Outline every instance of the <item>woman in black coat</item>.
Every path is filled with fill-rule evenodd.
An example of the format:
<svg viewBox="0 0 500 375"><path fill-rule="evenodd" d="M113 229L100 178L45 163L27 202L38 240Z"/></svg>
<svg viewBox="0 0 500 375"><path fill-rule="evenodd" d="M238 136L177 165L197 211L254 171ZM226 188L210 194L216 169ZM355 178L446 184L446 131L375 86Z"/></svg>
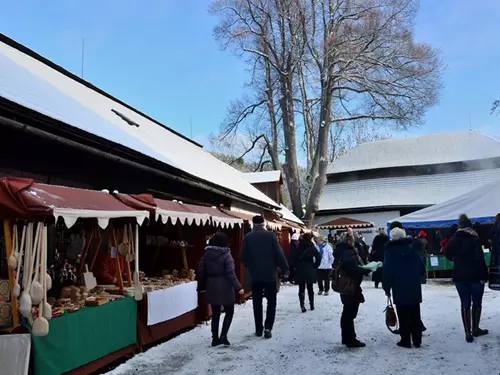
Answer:
<svg viewBox="0 0 500 375"><path fill-rule="evenodd" d="M378 233L375 237L372 244L372 250L370 256L371 261L382 262L384 261L384 255L385 247L389 240L385 230L381 228ZM383 267L380 267L373 273L372 278L373 283L374 281L375 288L378 288L380 283L382 282L383 276Z"/></svg>
<svg viewBox="0 0 500 375"><path fill-rule="evenodd" d="M356 285L356 289L354 295L341 294L341 300L343 305L343 309L340 322L342 334L342 344L350 348L361 347L365 347L366 344L358 340L355 333L354 320L358 313L359 305L365 301L361 287L363 276L367 275L372 271L362 268L363 262L358 253L355 247L355 241L354 236L350 233L344 234L344 242L339 243L336 247L335 254L334 267L339 266Z"/></svg>
<svg viewBox="0 0 500 375"><path fill-rule="evenodd" d="M312 240L312 233L305 233L296 250L294 262L295 274L295 281L299 286L299 300L301 309L304 314L306 312L305 303L305 289L307 288L310 306L310 310L314 310L314 295L313 284L317 282L317 269L320 265L321 259L319 252Z"/></svg>
<svg viewBox="0 0 500 375"><path fill-rule="evenodd" d="M482 306L482 300L484 292L484 286L488 276L488 271L484 256L484 254L478 234L472 228L472 224L469 218L463 213L459 218L459 228L455 234L448 242L446 246L445 256L449 260L454 262L453 279L461 301L461 312L466 341L471 343L474 337L476 337L488 334L488 330L484 330L479 328Z"/></svg>
<svg viewBox="0 0 500 375"><path fill-rule="evenodd" d="M212 346L225 345L230 345L227 336L234 315L235 295L235 291L243 295L243 290L235 272L234 260L228 247L228 238L226 234L222 232L217 232L212 238L205 250L204 256L200 262L198 268L198 274L199 280L205 280L206 298L206 303L211 305L212 313L211 327L212 329ZM220 336L219 335L219 324L222 306L224 306L225 315Z"/></svg>

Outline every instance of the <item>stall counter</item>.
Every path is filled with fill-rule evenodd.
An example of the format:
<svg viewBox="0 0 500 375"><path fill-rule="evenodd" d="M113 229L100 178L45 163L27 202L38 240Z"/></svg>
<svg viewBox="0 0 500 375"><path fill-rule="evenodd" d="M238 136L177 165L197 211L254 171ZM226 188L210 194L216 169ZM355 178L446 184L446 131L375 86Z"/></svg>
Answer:
<svg viewBox="0 0 500 375"><path fill-rule="evenodd" d="M127 297L119 300L113 301L97 307L87 307L73 313L68 313L49 321L49 334L43 337L36 337L32 335L33 359L34 363L34 375L61 374L78 368L127 347L136 346L137 340L137 303L134 298Z"/></svg>
<svg viewBox="0 0 500 375"><path fill-rule="evenodd" d="M137 320L139 337L138 341L140 348L171 336L179 332L196 326L199 321L197 314L198 301L197 282L191 282L146 293L144 298L139 303L138 322Z"/></svg>

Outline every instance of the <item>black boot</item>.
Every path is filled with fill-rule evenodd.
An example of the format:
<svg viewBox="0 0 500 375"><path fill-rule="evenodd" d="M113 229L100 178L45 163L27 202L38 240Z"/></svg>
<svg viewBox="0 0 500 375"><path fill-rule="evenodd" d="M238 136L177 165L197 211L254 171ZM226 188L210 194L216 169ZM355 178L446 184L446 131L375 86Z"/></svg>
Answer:
<svg viewBox="0 0 500 375"><path fill-rule="evenodd" d="M213 335L211 346L214 347L221 345L221 341L218 337L214 336Z"/></svg>
<svg viewBox="0 0 500 375"><path fill-rule="evenodd" d="M301 310L304 314L307 311L305 307L305 293L300 293L299 291L299 299Z"/></svg>
<svg viewBox="0 0 500 375"><path fill-rule="evenodd" d="M473 308L472 311L473 326L472 333L474 337L478 337L481 336L486 335L490 332L486 329L480 329L479 326L481 315L482 310L481 307L479 308Z"/></svg>
<svg viewBox="0 0 500 375"><path fill-rule="evenodd" d="M462 308L461 312L462 320L464 328L466 341L470 343L473 342L472 328L471 309L469 308Z"/></svg>
<svg viewBox="0 0 500 375"><path fill-rule="evenodd" d="M310 304L310 310L313 311L315 309L314 304L314 292L312 291L308 293L309 300Z"/></svg>
<svg viewBox="0 0 500 375"><path fill-rule="evenodd" d="M232 322L233 317L234 313L234 310L230 309L227 310L225 314L222 327L219 343L223 345L227 346L231 345L227 339L227 335Z"/></svg>

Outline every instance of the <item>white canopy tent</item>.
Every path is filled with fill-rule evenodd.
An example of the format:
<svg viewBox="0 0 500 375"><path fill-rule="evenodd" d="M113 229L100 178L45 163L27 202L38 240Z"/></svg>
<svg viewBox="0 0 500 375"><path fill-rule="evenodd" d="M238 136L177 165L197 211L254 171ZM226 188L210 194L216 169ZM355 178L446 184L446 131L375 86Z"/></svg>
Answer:
<svg viewBox="0 0 500 375"><path fill-rule="evenodd" d="M500 213L500 180L496 180L459 196L446 201L389 221L388 225L395 220L401 222L404 227L409 228L448 227L458 222L458 216L463 213L467 214L472 222L478 222L482 224L489 223L493 223L497 213Z"/></svg>

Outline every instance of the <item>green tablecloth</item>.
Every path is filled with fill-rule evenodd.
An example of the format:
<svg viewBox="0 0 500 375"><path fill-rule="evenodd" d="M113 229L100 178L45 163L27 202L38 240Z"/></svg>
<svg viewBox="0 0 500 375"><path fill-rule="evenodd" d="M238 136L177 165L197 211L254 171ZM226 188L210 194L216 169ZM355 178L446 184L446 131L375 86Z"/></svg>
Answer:
<svg viewBox="0 0 500 375"><path fill-rule="evenodd" d="M132 298L128 297L96 307L87 307L77 312L68 314L52 319L49 323L49 334L44 337L32 337L34 368L35 375L58 375L79 367L137 342L137 302Z"/></svg>
<svg viewBox="0 0 500 375"><path fill-rule="evenodd" d="M435 271L443 271L452 270L453 268L453 262L446 259L447 258L443 255L430 255L426 257L426 270L430 272ZM491 258L491 253L489 252L485 252L484 254L486 263L489 267ZM432 258L437 258L438 262L438 266L432 266L431 259Z"/></svg>

